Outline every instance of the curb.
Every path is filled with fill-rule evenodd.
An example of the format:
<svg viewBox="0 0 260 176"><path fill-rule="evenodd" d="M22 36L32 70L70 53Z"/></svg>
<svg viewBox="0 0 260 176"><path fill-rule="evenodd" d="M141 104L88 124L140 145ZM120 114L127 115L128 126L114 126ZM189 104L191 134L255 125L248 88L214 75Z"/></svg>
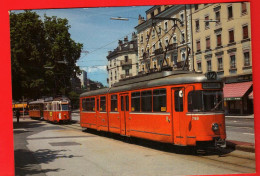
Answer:
<svg viewBox="0 0 260 176"><path fill-rule="evenodd" d="M255 153L255 145L253 143L249 143L236 141L226 141L226 148L231 148L231 149L243 151L248 152Z"/></svg>

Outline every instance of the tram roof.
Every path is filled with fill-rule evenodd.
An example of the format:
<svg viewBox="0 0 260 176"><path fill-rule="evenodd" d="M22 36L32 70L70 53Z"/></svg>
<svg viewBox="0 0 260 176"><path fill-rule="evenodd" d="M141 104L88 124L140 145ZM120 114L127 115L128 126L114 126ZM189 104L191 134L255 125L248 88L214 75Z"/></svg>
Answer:
<svg viewBox="0 0 260 176"><path fill-rule="evenodd" d="M164 71L162 72L156 73L141 77L136 77L138 78L124 80L114 84L111 88L107 88L86 92L81 94L80 97L99 95L100 94L113 93L127 91L132 90L136 90L146 88L156 87L170 85L183 84L194 83L205 82L209 82L209 81L205 75L205 74L187 71ZM219 79L215 80L210 80L210 82L218 82L221 80Z"/></svg>
<svg viewBox="0 0 260 176"><path fill-rule="evenodd" d="M35 104L44 103L44 100L42 99L38 100L34 101L28 103L30 104Z"/></svg>

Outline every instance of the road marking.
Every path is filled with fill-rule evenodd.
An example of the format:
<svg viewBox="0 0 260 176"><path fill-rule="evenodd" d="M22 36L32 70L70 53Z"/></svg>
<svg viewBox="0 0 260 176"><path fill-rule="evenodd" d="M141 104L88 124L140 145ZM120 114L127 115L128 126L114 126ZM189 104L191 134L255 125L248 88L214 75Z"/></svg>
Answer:
<svg viewBox="0 0 260 176"><path fill-rule="evenodd" d="M255 135L252 133L244 133L242 134L251 135Z"/></svg>
<svg viewBox="0 0 260 176"><path fill-rule="evenodd" d="M237 128L250 129L254 129L254 127L242 127L230 126L225 126L228 127L232 127L230 128L234 127L232 128Z"/></svg>

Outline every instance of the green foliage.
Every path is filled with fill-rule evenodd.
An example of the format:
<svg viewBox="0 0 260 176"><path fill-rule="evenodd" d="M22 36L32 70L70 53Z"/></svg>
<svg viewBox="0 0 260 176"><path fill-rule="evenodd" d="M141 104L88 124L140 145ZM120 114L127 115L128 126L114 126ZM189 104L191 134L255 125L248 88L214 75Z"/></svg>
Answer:
<svg viewBox="0 0 260 176"><path fill-rule="evenodd" d="M73 109L78 109L79 107L79 103L80 95L73 91L72 91L70 92L69 92L68 96L71 101L72 110Z"/></svg>
<svg viewBox="0 0 260 176"><path fill-rule="evenodd" d="M83 46L81 43L77 43L71 39L69 31L70 26L67 19L60 19L62 18L44 16L44 20L42 21L37 13L30 11L26 11L22 13L10 13L11 53L12 77L13 99L20 99L22 95L28 98L38 98L42 96L53 96L61 94L67 95L71 88L70 82L70 78L80 73L79 67L75 65L80 56Z"/></svg>

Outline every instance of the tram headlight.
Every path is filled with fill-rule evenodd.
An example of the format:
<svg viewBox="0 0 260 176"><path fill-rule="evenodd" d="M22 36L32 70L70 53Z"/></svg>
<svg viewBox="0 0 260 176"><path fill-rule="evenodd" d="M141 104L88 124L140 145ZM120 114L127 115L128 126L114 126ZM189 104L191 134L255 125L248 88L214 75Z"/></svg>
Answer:
<svg viewBox="0 0 260 176"><path fill-rule="evenodd" d="M219 129L219 125L217 123L213 123L212 125L212 129L213 131L217 131Z"/></svg>

